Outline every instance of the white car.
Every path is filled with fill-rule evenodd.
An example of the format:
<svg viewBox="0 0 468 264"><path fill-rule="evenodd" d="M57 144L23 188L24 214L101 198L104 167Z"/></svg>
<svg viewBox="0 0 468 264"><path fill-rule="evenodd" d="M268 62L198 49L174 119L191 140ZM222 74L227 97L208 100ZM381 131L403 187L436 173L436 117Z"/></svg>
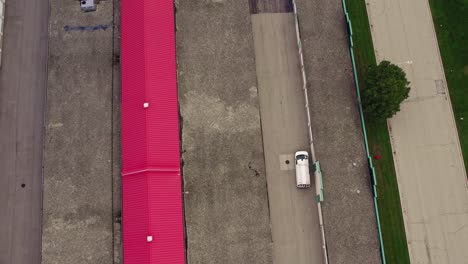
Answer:
<svg viewBox="0 0 468 264"><path fill-rule="evenodd" d="M295 153L296 173L296 180L297 188L302 188L300 189L308 188L310 187L310 183L309 162L309 156L307 151L298 151Z"/></svg>

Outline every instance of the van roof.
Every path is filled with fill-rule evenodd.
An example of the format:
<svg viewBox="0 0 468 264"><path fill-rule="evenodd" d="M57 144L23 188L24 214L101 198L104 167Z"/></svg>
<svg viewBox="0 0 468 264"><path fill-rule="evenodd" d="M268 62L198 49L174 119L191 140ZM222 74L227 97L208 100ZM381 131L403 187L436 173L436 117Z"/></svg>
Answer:
<svg viewBox="0 0 468 264"><path fill-rule="evenodd" d="M304 155L308 156L308 152L306 151L298 151L295 153L295 157L297 157L299 155Z"/></svg>

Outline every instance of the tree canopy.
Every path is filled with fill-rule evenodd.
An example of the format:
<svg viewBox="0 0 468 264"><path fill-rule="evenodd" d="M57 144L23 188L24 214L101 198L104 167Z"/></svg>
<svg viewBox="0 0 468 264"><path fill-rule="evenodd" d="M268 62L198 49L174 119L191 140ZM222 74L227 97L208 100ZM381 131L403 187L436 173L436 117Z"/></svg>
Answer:
<svg viewBox="0 0 468 264"><path fill-rule="evenodd" d="M368 68L367 77L365 81L365 88L362 94L362 103L365 114L374 121L382 121L395 115L400 109L400 105L402 101L408 98L410 89L408 80L407 80L405 72L398 66L387 61L383 61L378 65L372 65Z"/></svg>

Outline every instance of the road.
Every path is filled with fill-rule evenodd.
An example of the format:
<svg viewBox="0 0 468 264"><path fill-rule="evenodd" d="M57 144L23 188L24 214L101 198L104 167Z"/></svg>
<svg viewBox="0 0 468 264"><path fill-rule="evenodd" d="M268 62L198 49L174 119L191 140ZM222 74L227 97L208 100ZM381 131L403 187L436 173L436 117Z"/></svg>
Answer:
<svg viewBox="0 0 468 264"><path fill-rule="evenodd" d="M31 264L40 263L41 245L41 212L42 190L42 174L44 106L47 77L48 25L48 1L36 1L16 0L7 2L5 29L4 27L3 63L0 73L0 214L0 263Z"/></svg>
<svg viewBox="0 0 468 264"><path fill-rule="evenodd" d="M386 59L398 64L404 69L411 84L410 98L402 104L400 112L388 122L392 143L405 225L411 261L413 263L465 263L468 258L468 203L467 179L443 68L428 1L424 0L407 1L403 0L368 0L367 7L372 27L372 35L378 61Z"/></svg>
<svg viewBox="0 0 468 264"><path fill-rule="evenodd" d="M293 13L264 13L252 15L252 22L255 50L256 66L262 125L265 161L270 208L270 213L273 244L273 257L274 263L323 263L318 218L317 206L314 187L304 190L297 189L295 181L295 172L294 151L305 150L309 151L307 121L300 69Z"/></svg>

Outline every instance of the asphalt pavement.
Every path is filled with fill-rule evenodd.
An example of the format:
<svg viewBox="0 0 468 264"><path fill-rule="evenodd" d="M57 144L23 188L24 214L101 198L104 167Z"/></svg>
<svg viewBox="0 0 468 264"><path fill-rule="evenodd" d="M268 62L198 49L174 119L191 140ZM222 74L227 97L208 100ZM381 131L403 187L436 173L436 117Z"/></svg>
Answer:
<svg viewBox="0 0 468 264"><path fill-rule="evenodd" d="M51 11L49 27L49 48L44 167L43 224L42 241L42 264L59 264L92 263L107 264L120 261L118 250L119 240L118 207L119 197L113 185L120 182L115 180L118 173L118 149L116 129L118 125L113 123L118 112L114 105L116 93L113 83L119 79L112 76L119 71L113 67L115 63L113 51L114 39L114 1L100 1L96 12L82 12L78 1L51 0Z"/></svg>
<svg viewBox="0 0 468 264"><path fill-rule="evenodd" d="M274 263L323 263L317 206L313 178L311 189L301 189L296 188L294 152L301 150L309 151L307 121L301 74L293 13L264 13L252 15L252 21L255 49L256 67L261 114L266 172L270 207L270 214L273 243L273 257Z"/></svg>
<svg viewBox="0 0 468 264"><path fill-rule="evenodd" d="M178 82L181 123L185 218L188 263L259 264L267 264L272 263L271 237L267 188L264 162L255 66L254 48L250 15L248 1L205 1L179 0L177 8L177 46Z"/></svg>
<svg viewBox="0 0 468 264"><path fill-rule="evenodd" d="M407 1L403 0L368 0L367 6L377 61L388 60L398 65L404 69L411 84L410 96L401 106L401 111L388 121L388 125L390 133L399 188L410 257L412 263L466 263L468 259L468 191L467 180L453 112L428 1L424 0Z"/></svg>
<svg viewBox="0 0 468 264"><path fill-rule="evenodd" d="M44 107L47 76L48 26L49 8L48 1L37 1L16 0L7 2L3 46L3 62L0 71L0 241L0 263L29 264L40 263L41 247L41 222L42 176L43 142Z"/></svg>
<svg viewBox="0 0 468 264"><path fill-rule="evenodd" d="M350 263L369 264L381 263L380 247L374 206L371 180L365 148L359 114L356 91L351 62L349 46L349 38L341 1L303 0L296 0L304 55L305 68L307 76L308 96L310 104L312 129L314 134L314 147L317 158L320 162L323 177L324 197L322 208L329 260L333 264L346 264Z"/></svg>

